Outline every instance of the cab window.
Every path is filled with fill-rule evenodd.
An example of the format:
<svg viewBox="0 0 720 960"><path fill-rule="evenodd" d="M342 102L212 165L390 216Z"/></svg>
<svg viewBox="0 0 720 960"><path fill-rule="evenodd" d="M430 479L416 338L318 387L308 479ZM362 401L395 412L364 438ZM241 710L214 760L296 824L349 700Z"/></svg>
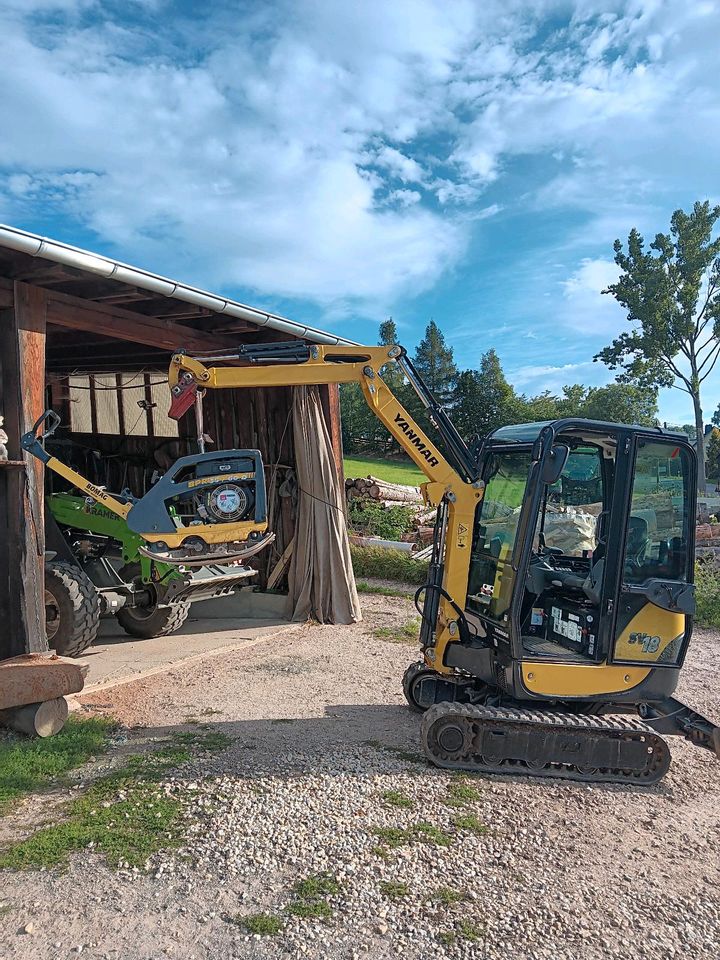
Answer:
<svg viewBox="0 0 720 960"><path fill-rule="evenodd" d="M566 556L589 557L596 550L598 543L599 520L605 500L603 483L602 452L599 447L589 446L572 449L559 481L546 489L533 550L537 553L541 545L559 550Z"/></svg>
<svg viewBox="0 0 720 960"><path fill-rule="evenodd" d="M628 584L640 584L652 578L687 581L689 572L688 549L690 486L692 479L690 454L688 450L673 443L640 440L637 450L624 562L624 579Z"/></svg>
<svg viewBox="0 0 720 960"><path fill-rule="evenodd" d="M511 563L531 461L531 451L520 452L511 451L493 454L482 476L486 484L484 496L476 511L467 598L468 608L497 620L503 619L511 605L514 576Z"/></svg>

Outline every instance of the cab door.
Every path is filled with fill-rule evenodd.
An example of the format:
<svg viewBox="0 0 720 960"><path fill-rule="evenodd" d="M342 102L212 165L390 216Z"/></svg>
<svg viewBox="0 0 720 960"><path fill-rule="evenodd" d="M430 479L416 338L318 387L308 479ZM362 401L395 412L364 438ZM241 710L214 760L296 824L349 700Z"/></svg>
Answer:
<svg viewBox="0 0 720 960"><path fill-rule="evenodd" d="M690 636L695 605L693 580L696 485L696 464L694 452L688 445L670 438L636 435L627 459L630 470L624 489L628 491L622 539L620 581L611 658L616 663L674 667L681 665Z"/></svg>

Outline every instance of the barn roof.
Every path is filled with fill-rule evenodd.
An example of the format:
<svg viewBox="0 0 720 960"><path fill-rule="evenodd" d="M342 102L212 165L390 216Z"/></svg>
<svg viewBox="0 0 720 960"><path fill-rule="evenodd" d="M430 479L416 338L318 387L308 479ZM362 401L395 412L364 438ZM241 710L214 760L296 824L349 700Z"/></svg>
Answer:
<svg viewBox="0 0 720 960"><path fill-rule="evenodd" d="M56 302L80 299L93 301L103 308L111 307L141 319L171 321L173 325L222 336L248 333L264 329L316 343L333 344L352 342L333 334L186 284L110 258L11 226L0 224L0 276L7 282L16 280L45 288L52 292Z"/></svg>

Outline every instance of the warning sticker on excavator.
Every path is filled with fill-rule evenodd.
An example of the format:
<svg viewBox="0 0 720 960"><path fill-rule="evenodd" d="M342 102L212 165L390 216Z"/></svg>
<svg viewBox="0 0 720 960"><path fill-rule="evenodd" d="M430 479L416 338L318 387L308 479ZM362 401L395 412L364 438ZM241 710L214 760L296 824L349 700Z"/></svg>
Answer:
<svg viewBox="0 0 720 960"><path fill-rule="evenodd" d="M467 542L469 529L467 525L462 522L458 524L457 531L457 548L463 548L467 547Z"/></svg>

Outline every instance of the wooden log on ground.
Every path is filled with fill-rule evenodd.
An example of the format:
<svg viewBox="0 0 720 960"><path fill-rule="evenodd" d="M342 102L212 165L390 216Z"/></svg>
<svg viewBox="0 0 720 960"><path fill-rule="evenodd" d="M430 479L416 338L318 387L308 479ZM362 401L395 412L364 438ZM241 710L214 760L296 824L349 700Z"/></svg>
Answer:
<svg viewBox="0 0 720 960"><path fill-rule="evenodd" d="M0 661L0 710L8 709L55 699L82 690L89 665L68 658L39 654L28 654Z"/></svg>
<svg viewBox="0 0 720 960"><path fill-rule="evenodd" d="M410 490L414 491L419 494L419 490L417 486L410 484L404 484L385 480L381 478L370 476L368 476L367 481L370 484L378 484L383 487L396 489L401 492L404 492Z"/></svg>
<svg viewBox="0 0 720 960"><path fill-rule="evenodd" d="M0 724L28 736L47 737L57 734L63 727L68 717L68 704L63 696L55 699L0 711Z"/></svg>
<svg viewBox="0 0 720 960"><path fill-rule="evenodd" d="M373 483L368 489L369 493L374 499L394 501L399 503L418 504L422 502L421 494L414 488L408 487L404 490L397 488L389 487L379 483Z"/></svg>

